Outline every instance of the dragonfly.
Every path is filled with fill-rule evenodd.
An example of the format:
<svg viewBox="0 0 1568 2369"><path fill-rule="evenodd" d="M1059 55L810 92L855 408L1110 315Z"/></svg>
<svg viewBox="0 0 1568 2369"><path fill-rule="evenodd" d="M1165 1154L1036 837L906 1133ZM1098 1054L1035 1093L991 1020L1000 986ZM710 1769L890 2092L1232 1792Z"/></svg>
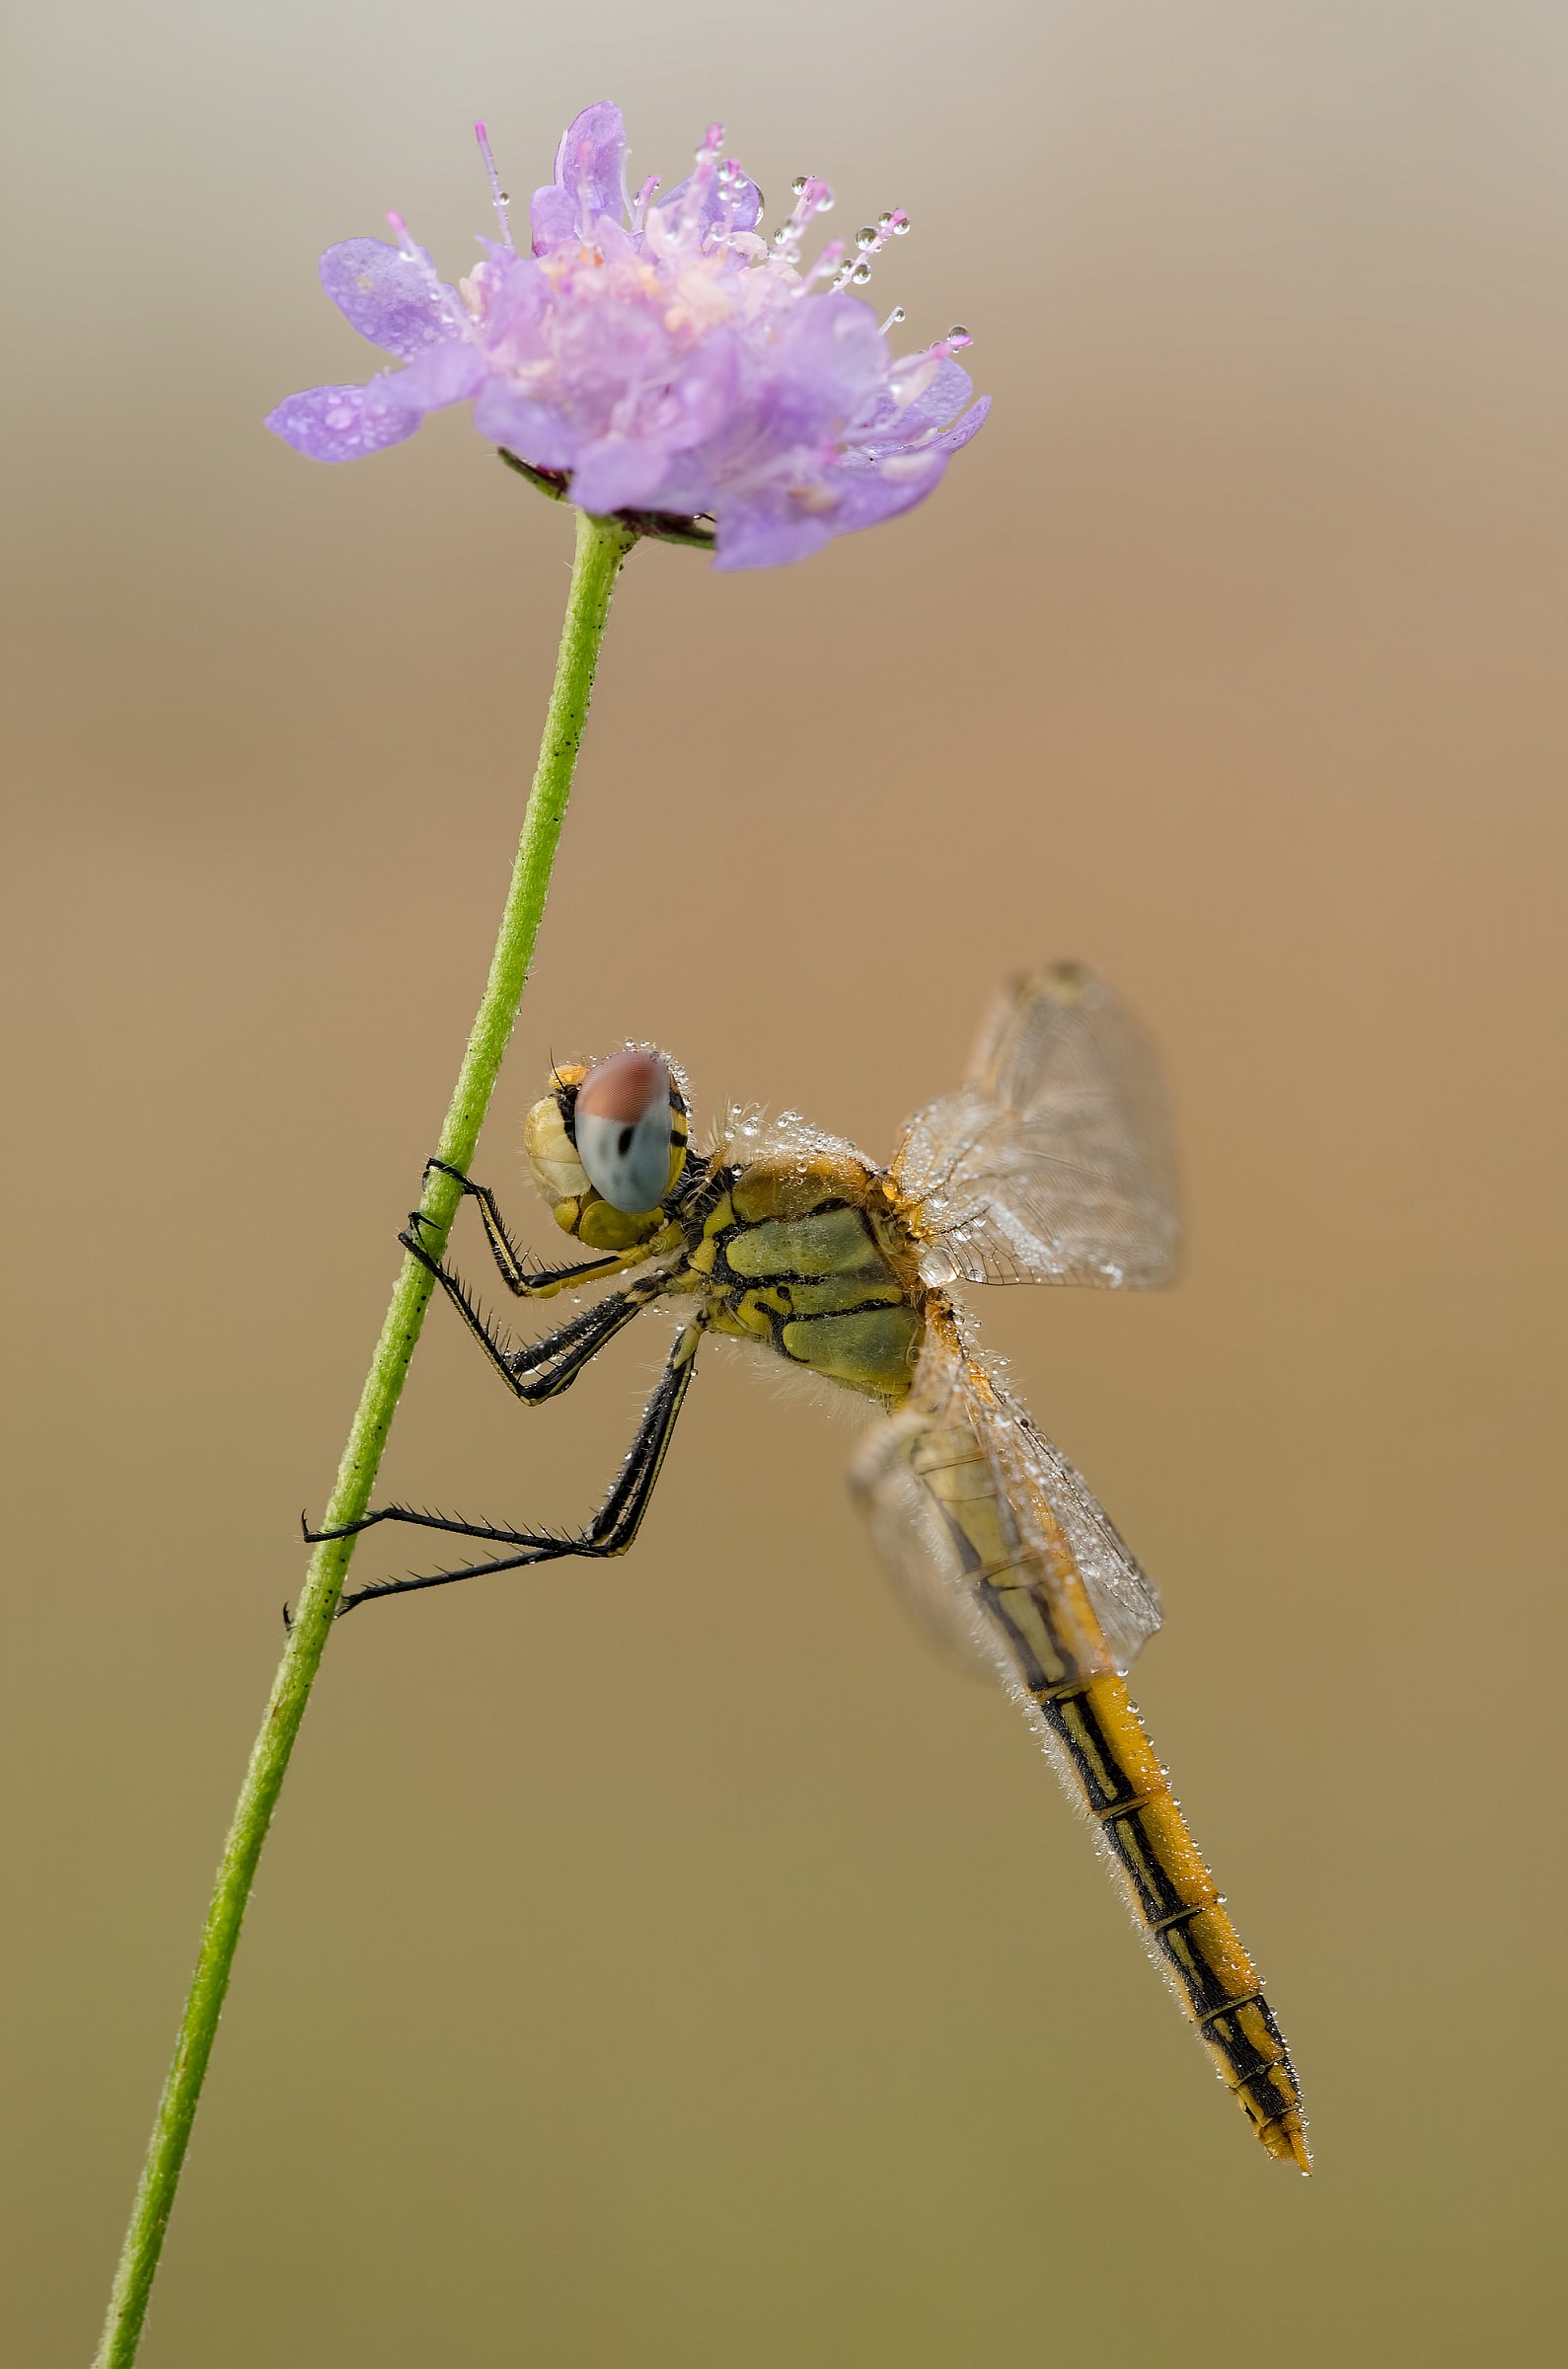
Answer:
<svg viewBox="0 0 1568 2369"><path fill-rule="evenodd" d="M464 1280L426 1249L417 1212L399 1240L430 1272L514 1397L529 1407L560 1396L636 1316L663 1305L681 1320L675 1342L613 1486L583 1530L566 1535L467 1521L395 1502L311 1540L396 1523L457 1535L494 1550L482 1559L421 1575L378 1579L342 1597L341 1614L369 1601L568 1558L610 1559L630 1550L648 1506L706 1337L723 1337L872 1402L877 1414L852 1468L852 1487L893 1579L967 1654L991 1665L1023 1711L1122 1890L1146 1946L1271 2159L1310 2170L1300 2089L1284 2037L1126 1686L1128 1668L1162 1617L1157 1593L1088 1488L982 1356L955 1285L1027 1283L1151 1288L1174 1279L1180 1236L1165 1096L1149 1040L1107 986L1082 965L1064 963L1008 984L985 1020L965 1084L915 1113L887 1167L789 1111L726 1110L704 1151L692 1145L686 1080L670 1055L632 1043L594 1062L560 1064L525 1121L525 1150L534 1183L587 1258L551 1268L518 1250L490 1188L444 1168L476 1205L498 1273L518 1300L541 1300L625 1278L555 1330L521 1347L483 1312Z"/></svg>

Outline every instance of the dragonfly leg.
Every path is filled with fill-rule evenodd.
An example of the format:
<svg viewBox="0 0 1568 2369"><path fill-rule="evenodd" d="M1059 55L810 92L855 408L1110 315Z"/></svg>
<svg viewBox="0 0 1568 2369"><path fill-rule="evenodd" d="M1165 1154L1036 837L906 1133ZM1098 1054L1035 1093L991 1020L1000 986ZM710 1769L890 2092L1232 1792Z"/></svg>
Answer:
<svg viewBox="0 0 1568 2369"><path fill-rule="evenodd" d="M605 1278L624 1268L628 1261L625 1253L610 1253L574 1265L552 1269L534 1263L512 1243L491 1188L476 1183L462 1171L434 1157L426 1163L425 1175L434 1170L457 1183L464 1194L477 1202L494 1262L508 1289L518 1298L549 1298L564 1288ZM418 1212L411 1213L411 1227L415 1230L422 1221Z"/></svg>
<svg viewBox="0 0 1568 2369"><path fill-rule="evenodd" d="M522 1348L512 1348L504 1337L482 1313L460 1277L430 1257L411 1228L398 1237L404 1248L432 1273L513 1395L526 1404L539 1404L566 1390L603 1346L662 1293L669 1279L662 1271L642 1278Z"/></svg>
<svg viewBox="0 0 1568 2369"><path fill-rule="evenodd" d="M702 1328L699 1321L686 1325L674 1347L664 1373L641 1417L633 1445L603 1503L580 1534L563 1537L461 1520L395 1504L374 1510L341 1529L313 1535L317 1538L346 1537L387 1521L501 1544L514 1552L469 1566L402 1579L374 1582L340 1599L338 1617L371 1598L418 1591L552 1561L579 1557L600 1559L623 1555L634 1542L659 1475L671 1435L693 1374Z"/></svg>

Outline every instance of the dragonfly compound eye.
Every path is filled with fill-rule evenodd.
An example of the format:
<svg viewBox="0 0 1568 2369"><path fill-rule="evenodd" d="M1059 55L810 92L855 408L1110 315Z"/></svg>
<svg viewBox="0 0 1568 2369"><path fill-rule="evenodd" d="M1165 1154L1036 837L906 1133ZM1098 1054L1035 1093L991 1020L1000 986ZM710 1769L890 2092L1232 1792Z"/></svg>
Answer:
<svg viewBox="0 0 1568 2369"><path fill-rule="evenodd" d="M576 1095L572 1122L579 1162L591 1184L612 1208L630 1214L651 1211L660 1204L671 1185L673 1126L671 1072L661 1056L639 1048L629 1048L597 1063L582 1080Z"/></svg>

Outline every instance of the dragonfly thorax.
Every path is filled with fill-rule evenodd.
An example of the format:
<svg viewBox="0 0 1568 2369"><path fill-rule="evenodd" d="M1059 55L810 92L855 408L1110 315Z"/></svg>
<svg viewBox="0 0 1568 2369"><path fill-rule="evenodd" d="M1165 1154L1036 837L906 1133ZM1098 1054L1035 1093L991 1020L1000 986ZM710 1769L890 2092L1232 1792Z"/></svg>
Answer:
<svg viewBox="0 0 1568 2369"><path fill-rule="evenodd" d="M851 1152L827 1149L807 1157L762 1159L716 1170L690 1221L686 1267L706 1302L709 1329L771 1349L791 1365L889 1405L900 1404L909 1391L925 1331L925 1290L919 1285L916 1249L900 1239L879 1172Z"/></svg>

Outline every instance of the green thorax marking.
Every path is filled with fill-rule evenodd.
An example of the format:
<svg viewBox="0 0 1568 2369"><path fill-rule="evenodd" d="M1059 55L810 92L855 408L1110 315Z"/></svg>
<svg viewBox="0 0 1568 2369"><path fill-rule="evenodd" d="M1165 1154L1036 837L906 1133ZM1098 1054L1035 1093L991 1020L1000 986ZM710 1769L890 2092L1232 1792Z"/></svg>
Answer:
<svg viewBox="0 0 1568 2369"><path fill-rule="evenodd" d="M824 1164L819 1172L761 1163L713 1180L722 1188L689 1239L688 1265L700 1279L711 1330L770 1347L796 1365L890 1404L907 1396L924 1329L923 1318L884 1254L866 1209L844 1195L861 1180Z"/></svg>

